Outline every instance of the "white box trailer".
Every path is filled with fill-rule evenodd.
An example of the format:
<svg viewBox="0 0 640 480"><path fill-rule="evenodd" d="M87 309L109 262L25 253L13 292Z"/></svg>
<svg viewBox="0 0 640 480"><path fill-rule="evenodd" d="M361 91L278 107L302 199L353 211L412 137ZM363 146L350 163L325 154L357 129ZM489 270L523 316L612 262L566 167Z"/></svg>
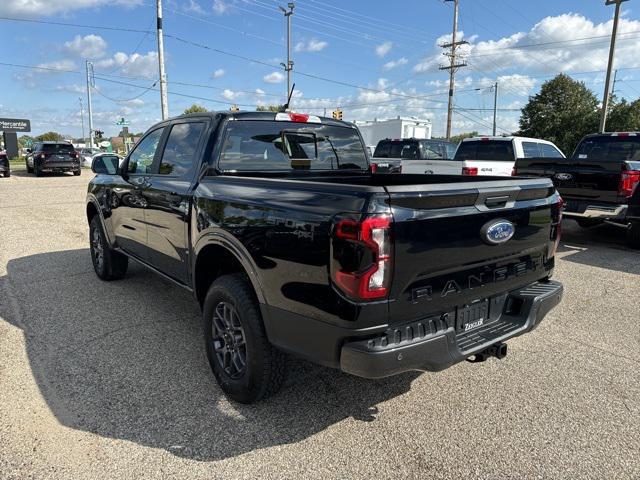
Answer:
<svg viewBox="0 0 640 480"><path fill-rule="evenodd" d="M355 124L359 129L366 145L370 147L375 147L380 140L387 139L403 139L407 138L426 139L431 139L432 129L431 121L427 119L419 119L412 117L398 117L392 119L388 119L368 121L356 121Z"/></svg>

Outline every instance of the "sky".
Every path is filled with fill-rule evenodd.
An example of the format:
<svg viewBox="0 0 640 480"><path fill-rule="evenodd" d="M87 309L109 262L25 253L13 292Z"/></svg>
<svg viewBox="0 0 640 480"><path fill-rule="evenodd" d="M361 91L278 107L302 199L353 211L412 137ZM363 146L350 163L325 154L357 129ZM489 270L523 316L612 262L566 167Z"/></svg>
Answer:
<svg viewBox="0 0 640 480"><path fill-rule="evenodd" d="M0 117L31 119L33 136L51 130L75 137L82 136L82 118L87 136L88 126L85 61L93 63L95 85L92 89L94 128L115 136L121 129L115 123L121 116L130 122L130 131L143 131L161 119L158 73L155 0L1 0L0 25L3 40L0 52ZM451 41L453 2L440 0L297 0L292 18L292 50L294 91L293 110L321 115L340 106L347 121L410 116L432 120L434 137L445 134L448 73L438 68L448 61L439 45ZM469 42L458 49L466 66L457 71L453 133L476 131L489 134L492 127L494 93L491 85L498 81L498 133L517 131L520 109L545 81L562 72L582 81L602 98L614 7L600 0L460 0L459 38ZM194 102L212 110L227 110L233 104L251 111L257 105L283 103L286 90L286 75L279 63L286 61L286 20L278 6L287 3L270 0L163 0L166 67L170 116L178 115ZM616 96L634 100L640 97L640 3L632 1L623 3L616 54Z"/></svg>

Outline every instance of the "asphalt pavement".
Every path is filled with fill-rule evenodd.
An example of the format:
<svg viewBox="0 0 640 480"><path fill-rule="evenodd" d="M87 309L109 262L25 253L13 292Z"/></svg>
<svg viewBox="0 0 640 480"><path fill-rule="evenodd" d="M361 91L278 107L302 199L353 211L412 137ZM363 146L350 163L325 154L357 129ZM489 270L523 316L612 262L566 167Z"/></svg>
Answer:
<svg viewBox="0 0 640 480"><path fill-rule="evenodd" d="M0 479L101 479L370 478L471 478L640 479L640 293L640 252L627 249L616 227L600 227L585 231L567 220L554 277L565 284L565 299L534 332L510 341L508 357L479 364L461 363L441 373L410 373L378 381L364 380L294 360L286 385L276 397L250 407L227 401L209 371L201 336L199 309L191 295L133 263L125 280L107 283L98 280L91 267L84 200L90 173L85 170L80 177L53 175L38 178L16 170L10 179L0 179Z"/></svg>

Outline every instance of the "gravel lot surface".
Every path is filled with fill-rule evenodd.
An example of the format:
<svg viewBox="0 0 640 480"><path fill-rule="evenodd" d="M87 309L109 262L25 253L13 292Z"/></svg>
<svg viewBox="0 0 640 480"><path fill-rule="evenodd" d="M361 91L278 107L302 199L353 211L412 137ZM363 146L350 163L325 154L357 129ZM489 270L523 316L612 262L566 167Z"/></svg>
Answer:
<svg viewBox="0 0 640 480"><path fill-rule="evenodd" d="M601 227L586 231L567 220L555 277L565 284L565 299L533 333L510 341L508 358L477 364L462 363L438 374L407 374L380 381L367 381L295 360L286 387L274 398L252 407L228 403L215 383L205 359L197 305L190 295L133 263L125 280L103 284L92 271L83 201L91 173L85 170L80 178L67 175L36 177L17 170L10 179L0 179L0 478L109 479L169 478L210 479L255 478L497 478L640 479L640 371L637 353L640 349L640 252L627 250L616 227Z"/></svg>

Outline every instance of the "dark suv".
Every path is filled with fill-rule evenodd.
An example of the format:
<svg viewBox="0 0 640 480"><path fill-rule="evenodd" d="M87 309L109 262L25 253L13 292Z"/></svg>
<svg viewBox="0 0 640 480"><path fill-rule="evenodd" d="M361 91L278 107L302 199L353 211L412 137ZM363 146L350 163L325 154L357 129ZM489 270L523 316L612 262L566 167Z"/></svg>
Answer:
<svg viewBox="0 0 640 480"><path fill-rule="evenodd" d="M6 177L10 177L10 166L8 156L5 151L0 151L0 173L1 173Z"/></svg>
<svg viewBox="0 0 640 480"><path fill-rule="evenodd" d="M35 143L32 149L28 149L28 154L25 161L28 173L33 173L38 177L44 172L72 172L77 176L81 174L81 161L79 156L72 144L67 142L44 141Z"/></svg>

